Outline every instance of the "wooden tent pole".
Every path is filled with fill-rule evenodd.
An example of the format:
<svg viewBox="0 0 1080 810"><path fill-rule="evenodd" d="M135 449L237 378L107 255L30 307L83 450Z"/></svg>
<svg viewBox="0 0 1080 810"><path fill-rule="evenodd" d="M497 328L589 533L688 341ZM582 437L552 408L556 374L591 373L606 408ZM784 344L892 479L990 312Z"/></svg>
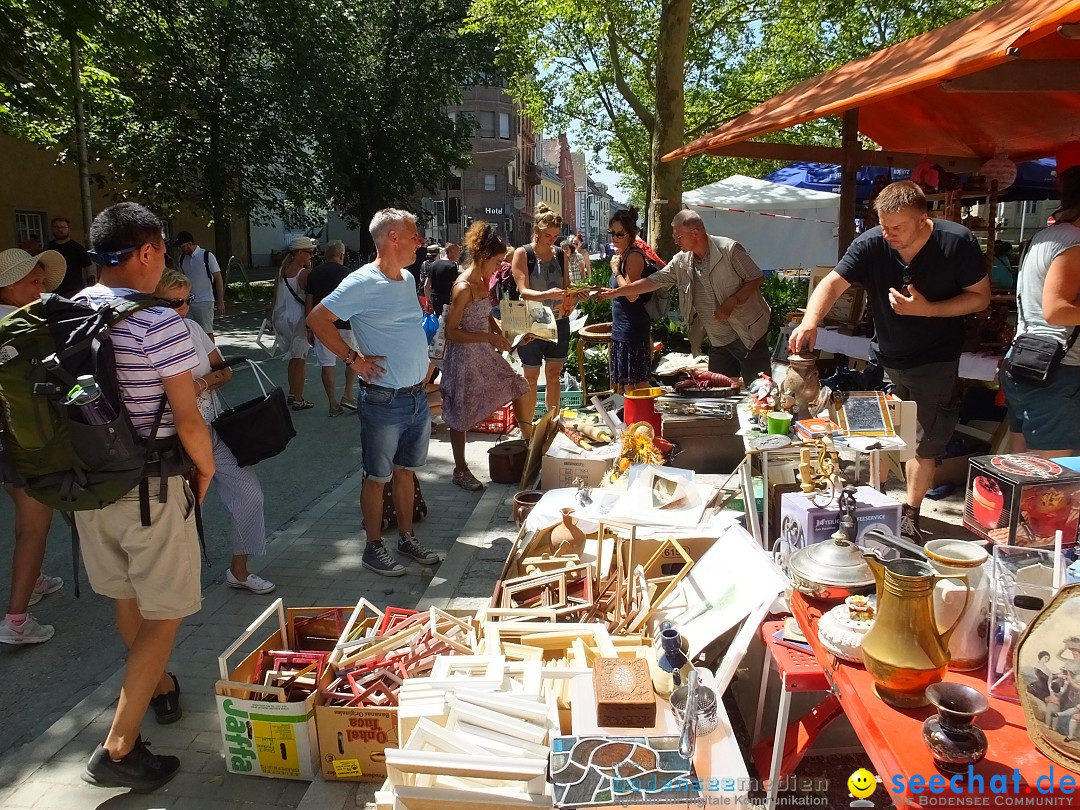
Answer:
<svg viewBox="0 0 1080 810"><path fill-rule="evenodd" d="M861 150L858 138L858 108L845 111L843 118L842 139L843 161L841 168L841 187L840 192L838 246L838 260L842 257L855 237L855 217L857 173L860 167L860 158Z"/></svg>

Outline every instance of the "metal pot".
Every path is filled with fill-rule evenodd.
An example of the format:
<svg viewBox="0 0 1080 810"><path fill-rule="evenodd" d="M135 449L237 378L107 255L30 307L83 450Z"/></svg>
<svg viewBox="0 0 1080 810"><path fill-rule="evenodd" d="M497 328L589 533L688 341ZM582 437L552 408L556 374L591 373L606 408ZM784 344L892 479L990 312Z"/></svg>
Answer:
<svg viewBox="0 0 1080 810"><path fill-rule="evenodd" d="M829 540L807 546L792 553L787 562L787 573L795 589L802 593L815 598L829 600L841 600L851 595L872 593L875 588L875 578L864 558L862 549L847 539L844 533L838 531Z"/></svg>

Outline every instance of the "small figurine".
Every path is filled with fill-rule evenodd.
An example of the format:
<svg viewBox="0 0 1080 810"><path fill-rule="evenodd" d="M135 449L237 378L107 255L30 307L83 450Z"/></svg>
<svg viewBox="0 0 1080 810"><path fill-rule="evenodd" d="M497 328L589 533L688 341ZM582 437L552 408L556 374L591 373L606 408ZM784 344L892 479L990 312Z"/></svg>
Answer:
<svg viewBox="0 0 1080 810"><path fill-rule="evenodd" d="M756 379L748 386L748 390L751 395L750 402L750 408L752 416L760 428L765 429L766 421L766 415L770 412L775 411L778 405L779 391L778 387L771 377L761 372Z"/></svg>

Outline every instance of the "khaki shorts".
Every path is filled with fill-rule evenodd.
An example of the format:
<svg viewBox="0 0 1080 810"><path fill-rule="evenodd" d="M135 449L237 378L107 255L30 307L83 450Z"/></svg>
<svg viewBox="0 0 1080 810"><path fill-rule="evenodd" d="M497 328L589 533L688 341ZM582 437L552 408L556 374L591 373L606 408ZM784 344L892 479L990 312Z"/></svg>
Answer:
<svg viewBox="0 0 1080 810"><path fill-rule="evenodd" d="M197 612L201 606L201 568L200 549L194 515L194 496L182 475L168 478L168 498L166 503L159 503L157 478L149 481L151 526L145 528L141 523L138 486L114 504L98 510L74 512L80 538L80 550L92 590L111 599L136 599L143 618L160 620L182 618Z"/></svg>

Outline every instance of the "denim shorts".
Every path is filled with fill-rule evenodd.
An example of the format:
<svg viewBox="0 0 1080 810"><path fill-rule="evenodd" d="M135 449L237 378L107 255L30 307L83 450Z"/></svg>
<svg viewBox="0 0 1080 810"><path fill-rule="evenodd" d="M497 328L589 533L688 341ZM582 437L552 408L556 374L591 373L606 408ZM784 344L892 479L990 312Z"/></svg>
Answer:
<svg viewBox="0 0 1080 810"><path fill-rule="evenodd" d="M1060 364L1045 387L1037 387L1015 379L1007 373L1001 374L1001 382L1005 393L1010 431L1023 434L1028 449L1046 451L1061 450L1080 451L1080 366Z"/></svg>
<svg viewBox="0 0 1080 810"><path fill-rule="evenodd" d="M214 301L208 302L194 302L190 304L187 317L200 325L207 334L214 334Z"/></svg>
<svg viewBox="0 0 1080 810"><path fill-rule="evenodd" d="M518 355L523 366L539 368L545 359L552 361L564 362L567 358L570 333L568 318L561 318L556 320L558 332L558 343L553 343L545 340L535 339L517 349Z"/></svg>
<svg viewBox="0 0 1080 810"><path fill-rule="evenodd" d="M955 395L959 360L928 363L924 365L905 369L891 369L886 366L885 371L894 386L892 393L903 400L914 401L917 407L916 454L917 458L937 460L943 458L957 422L959 411Z"/></svg>
<svg viewBox="0 0 1080 810"><path fill-rule="evenodd" d="M361 427L361 446L365 476L382 483L391 481L395 467L415 471L423 467L427 459L431 430L430 414L427 397L423 385L416 386L414 390L403 391L368 385L360 385L357 398L357 409Z"/></svg>

